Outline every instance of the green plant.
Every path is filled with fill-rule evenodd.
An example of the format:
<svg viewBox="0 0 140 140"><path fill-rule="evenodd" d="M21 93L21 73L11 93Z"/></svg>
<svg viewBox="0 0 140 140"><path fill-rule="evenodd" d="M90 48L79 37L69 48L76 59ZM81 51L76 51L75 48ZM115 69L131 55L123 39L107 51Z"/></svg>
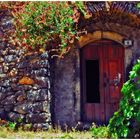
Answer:
<svg viewBox="0 0 140 140"><path fill-rule="evenodd" d="M134 137L136 133L140 128L140 124L139 126L140 120L140 60L137 60L137 62L133 67L131 73L130 71L129 79L123 86L121 90L123 96L120 102L119 109L118 111L114 113L114 116L110 119L109 126L109 130L112 137L124 138L129 137Z"/></svg>
<svg viewBox="0 0 140 140"><path fill-rule="evenodd" d="M15 130L16 124L15 122L8 122L7 126L11 129L14 130Z"/></svg>
<svg viewBox="0 0 140 140"><path fill-rule="evenodd" d="M74 40L78 38L77 34L78 30L76 25L79 21L80 15L79 11L83 13L86 17L86 9L84 3L85 2L65 2L60 2L62 1L54 2L50 2L46 1L42 2L37 1L39 2L6 2L1 2L1 7L3 8L7 7L11 12L14 18L15 32L10 33L10 42L16 46L25 47L29 49L38 48L42 47L51 50L51 48L54 52L56 51L60 54L66 53L74 42Z"/></svg>
<svg viewBox="0 0 140 140"><path fill-rule="evenodd" d="M91 129L92 137L95 138L109 138L108 127L104 126L101 126L97 127L92 127Z"/></svg>

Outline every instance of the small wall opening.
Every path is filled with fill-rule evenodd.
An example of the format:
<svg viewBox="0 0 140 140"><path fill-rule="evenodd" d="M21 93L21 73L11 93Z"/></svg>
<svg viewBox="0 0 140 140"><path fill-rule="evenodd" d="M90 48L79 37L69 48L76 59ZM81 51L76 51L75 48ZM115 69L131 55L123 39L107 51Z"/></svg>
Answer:
<svg viewBox="0 0 140 140"><path fill-rule="evenodd" d="M89 103L100 103L100 99L99 86L99 60L86 60L86 102Z"/></svg>

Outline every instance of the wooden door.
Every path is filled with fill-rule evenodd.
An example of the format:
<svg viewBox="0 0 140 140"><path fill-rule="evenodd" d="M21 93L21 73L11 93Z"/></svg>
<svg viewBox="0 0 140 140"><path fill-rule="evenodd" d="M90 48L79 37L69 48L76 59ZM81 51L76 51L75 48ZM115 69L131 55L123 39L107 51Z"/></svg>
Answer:
<svg viewBox="0 0 140 140"><path fill-rule="evenodd" d="M119 104L119 101L121 96L120 91L123 83L124 75L124 47L119 44L115 42L107 40L103 40L99 41L95 42L97 43L92 43L85 46L81 51L81 74L82 80L81 84L82 90L82 117L83 121L93 122L100 123L106 123L110 120L109 119L117 109Z"/></svg>

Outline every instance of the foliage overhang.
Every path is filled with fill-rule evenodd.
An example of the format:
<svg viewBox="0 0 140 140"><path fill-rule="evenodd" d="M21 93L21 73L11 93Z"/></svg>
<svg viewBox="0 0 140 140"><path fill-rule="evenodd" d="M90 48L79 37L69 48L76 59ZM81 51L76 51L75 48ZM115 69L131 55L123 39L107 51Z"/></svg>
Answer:
<svg viewBox="0 0 140 140"><path fill-rule="evenodd" d="M51 51L54 51L54 53L61 57L71 48L74 42L78 37L78 30L77 25L80 17L80 13L83 13L86 17L88 13L85 6L84 2L69 2L64 1L64 2L59 1L53 2L45 1L43 2L1 2L1 9L5 9L9 10L13 17L14 21L14 25L15 29L14 32L10 32L11 34L7 36L9 37L10 35L10 40L9 42L16 46L24 47L28 49L37 49L42 48L47 49Z"/></svg>

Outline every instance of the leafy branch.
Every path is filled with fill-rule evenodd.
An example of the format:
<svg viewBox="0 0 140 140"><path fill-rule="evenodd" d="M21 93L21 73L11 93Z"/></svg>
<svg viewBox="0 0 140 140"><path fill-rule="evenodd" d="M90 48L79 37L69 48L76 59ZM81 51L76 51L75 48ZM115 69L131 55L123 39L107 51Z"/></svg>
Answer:
<svg viewBox="0 0 140 140"><path fill-rule="evenodd" d="M3 6L10 10L14 18L15 32L11 34L10 41L10 42L16 46L24 47L28 49L35 49L43 47L43 48L48 49L59 49L58 54L62 56L64 54L68 52L69 48L71 48L73 43L74 43L75 39L79 39L77 34L78 30L76 25L78 24L80 16L80 12L84 13L85 16L86 14L86 8L84 4L84 2L52 2L47 2L42 2L6 2L2 2L1 6Z"/></svg>

